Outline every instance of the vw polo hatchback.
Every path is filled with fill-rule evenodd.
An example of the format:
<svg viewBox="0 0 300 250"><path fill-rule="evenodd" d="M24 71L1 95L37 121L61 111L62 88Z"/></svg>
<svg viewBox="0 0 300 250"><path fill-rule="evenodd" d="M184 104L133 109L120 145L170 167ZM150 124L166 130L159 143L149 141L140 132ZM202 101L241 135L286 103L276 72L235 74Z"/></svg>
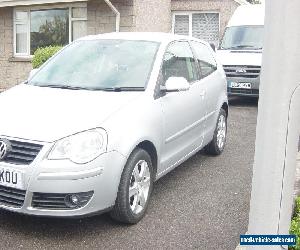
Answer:
<svg viewBox="0 0 300 250"><path fill-rule="evenodd" d="M0 207L14 212L42 216L76 217L109 211L112 218L125 223L136 223L144 216L155 181L176 167L204 147L208 153L216 155L222 153L226 142L228 109L225 74L213 51L207 43L194 38L158 33L113 33L101 35L90 36L77 40L60 51L36 71L32 73L27 81L0 94L1 117L0 128Z"/></svg>

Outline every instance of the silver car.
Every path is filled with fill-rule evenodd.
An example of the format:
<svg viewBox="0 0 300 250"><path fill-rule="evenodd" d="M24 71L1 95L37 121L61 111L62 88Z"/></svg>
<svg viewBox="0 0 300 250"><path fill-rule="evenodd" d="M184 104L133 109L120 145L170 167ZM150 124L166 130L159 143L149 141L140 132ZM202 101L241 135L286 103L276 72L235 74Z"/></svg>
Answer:
<svg viewBox="0 0 300 250"><path fill-rule="evenodd" d="M74 217L94 214L109 211L112 217L121 222L133 224L141 220L145 213L153 187L153 183L203 148L210 154L218 155L222 153L226 142L228 107L225 74L213 51L207 43L194 38L160 33L113 33L82 38L67 46L31 75L27 81L0 94L1 117L0 128L0 207L14 212L42 216Z"/></svg>

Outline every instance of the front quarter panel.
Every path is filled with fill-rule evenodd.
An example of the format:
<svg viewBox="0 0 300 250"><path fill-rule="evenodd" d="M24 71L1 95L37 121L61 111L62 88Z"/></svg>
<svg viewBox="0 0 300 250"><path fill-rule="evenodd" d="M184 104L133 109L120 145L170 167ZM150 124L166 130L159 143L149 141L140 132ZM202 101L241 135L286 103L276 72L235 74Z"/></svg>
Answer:
<svg viewBox="0 0 300 250"><path fill-rule="evenodd" d="M122 109L122 111L116 114L103 124L103 126L106 130L108 134L108 151L117 151L127 158L138 144L144 141L150 141L155 147L157 152L158 164L159 162L161 149L164 136L163 127L163 116L160 104L158 101L154 100L153 96L145 92L144 95L140 96L138 99Z"/></svg>

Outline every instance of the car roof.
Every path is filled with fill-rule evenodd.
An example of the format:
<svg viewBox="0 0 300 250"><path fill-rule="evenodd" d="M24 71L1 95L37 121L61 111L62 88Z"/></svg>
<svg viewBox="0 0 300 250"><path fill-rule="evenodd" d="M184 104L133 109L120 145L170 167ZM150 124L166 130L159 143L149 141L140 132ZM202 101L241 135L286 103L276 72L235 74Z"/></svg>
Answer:
<svg viewBox="0 0 300 250"><path fill-rule="evenodd" d="M152 32L116 32L112 33L107 33L96 35L92 35L81 38L78 40L92 40L107 39L111 39L132 40L137 40L150 41L163 43L164 42L168 43L169 42L176 40L197 40L207 44L207 43L201 40L187 36L177 35L171 34L173 33Z"/></svg>

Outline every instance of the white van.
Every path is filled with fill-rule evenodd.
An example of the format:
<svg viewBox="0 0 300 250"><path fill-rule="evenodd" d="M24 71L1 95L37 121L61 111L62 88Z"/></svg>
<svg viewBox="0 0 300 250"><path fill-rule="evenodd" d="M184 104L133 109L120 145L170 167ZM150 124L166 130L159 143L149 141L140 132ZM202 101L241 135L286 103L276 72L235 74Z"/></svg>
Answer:
<svg viewBox="0 0 300 250"><path fill-rule="evenodd" d="M248 96L259 97L259 87L261 66L263 41L264 19L264 5L242 5L236 9L226 28L224 35L217 53L226 73L228 85L228 96Z"/></svg>

